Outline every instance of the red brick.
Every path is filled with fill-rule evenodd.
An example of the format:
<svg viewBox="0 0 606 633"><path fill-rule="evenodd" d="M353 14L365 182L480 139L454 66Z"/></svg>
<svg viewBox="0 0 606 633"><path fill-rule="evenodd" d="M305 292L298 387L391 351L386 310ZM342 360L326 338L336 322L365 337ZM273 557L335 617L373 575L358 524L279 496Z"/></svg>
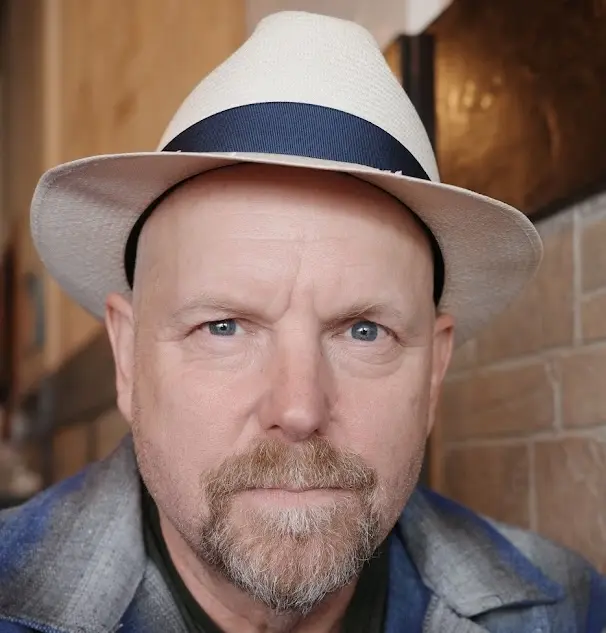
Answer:
<svg viewBox="0 0 606 633"><path fill-rule="evenodd" d="M544 363L534 363L526 366L502 370L485 370L447 381L444 386L439 413L444 440L449 441L483 437L507 436L550 428L554 420L554 399L553 390Z"/></svg>
<svg viewBox="0 0 606 633"><path fill-rule="evenodd" d="M529 460L528 449L524 444L517 446L493 446L481 448L463 448L450 451L445 456L444 493L480 513L498 520L526 528L530 526L529 511Z"/></svg>
<svg viewBox="0 0 606 633"><path fill-rule="evenodd" d="M606 573L606 442L588 438L569 438L538 443L535 448L535 475L537 495L538 525L539 532L581 553Z"/></svg>
<svg viewBox="0 0 606 633"><path fill-rule="evenodd" d="M606 287L606 218L598 220L588 221L583 228L581 239L582 267L582 285L584 291L592 291L601 287Z"/></svg>
<svg viewBox="0 0 606 633"><path fill-rule="evenodd" d="M586 341L595 341L603 339L606 340L606 292L598 294L584 300L581 305L581 312L583 339Z"/></svg>
<svg viewBox="0 0 606 633"><path fill-rule="evenodd" d="M562 398L562 415L564 424L570 426L589 426L598 424L606 421L606 348L587 350L582 349L564 357L559 360L559 373L561 378Z"/></svg>

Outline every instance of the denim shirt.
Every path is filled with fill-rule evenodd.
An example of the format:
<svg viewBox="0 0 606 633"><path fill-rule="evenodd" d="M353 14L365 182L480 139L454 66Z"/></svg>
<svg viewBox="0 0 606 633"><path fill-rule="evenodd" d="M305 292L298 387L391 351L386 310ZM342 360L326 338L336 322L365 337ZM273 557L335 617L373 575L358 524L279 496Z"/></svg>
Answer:
<svg viewBox="0 0 606 633"><path fill-rule="evenodd" d="M130 436L108 459L91 466L78 475L48 489L23 506L0 513L0 633L111 633L185 633L185 627L160 574L145 553L142 530L139 479ZM606 633L606 581L581 557L533 534L489 521L428 490L416 489L390 537L389 581L385 633Z"/></svg>

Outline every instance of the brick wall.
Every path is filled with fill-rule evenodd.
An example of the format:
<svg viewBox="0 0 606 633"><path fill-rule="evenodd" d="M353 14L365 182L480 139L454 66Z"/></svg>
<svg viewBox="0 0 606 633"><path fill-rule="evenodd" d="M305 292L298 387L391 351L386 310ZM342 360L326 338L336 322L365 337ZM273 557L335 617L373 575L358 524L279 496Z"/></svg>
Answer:
<svg viewBox="0 0 606 633"><path fill-rule="evenodd" d="M600 195L538 225L545 244L545 258L538 275L522 295L491 327L457 351L444 390L437 433L441 456L436 488L491 517L532 529L577 550L606 571L606 369L606 195Z"/></svg>

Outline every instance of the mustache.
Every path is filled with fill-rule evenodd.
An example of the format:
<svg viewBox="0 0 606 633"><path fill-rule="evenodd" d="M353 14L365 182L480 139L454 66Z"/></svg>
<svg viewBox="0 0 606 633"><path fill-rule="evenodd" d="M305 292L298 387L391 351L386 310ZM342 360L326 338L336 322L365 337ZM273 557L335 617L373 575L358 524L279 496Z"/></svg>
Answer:
<svg viewBox="0 0 606 633"><path fill-rule="evenodd" d="M242 491L263 488L286 488L296 490L331 488L369 494L375 490L378 478L374 469L370 467L355 453L338 450L325 438L314 437L304 443L291 445L274 440L264 440L255 445L249 452L228 458L205 478L205 487L210 500L219 501Z"/></svg>

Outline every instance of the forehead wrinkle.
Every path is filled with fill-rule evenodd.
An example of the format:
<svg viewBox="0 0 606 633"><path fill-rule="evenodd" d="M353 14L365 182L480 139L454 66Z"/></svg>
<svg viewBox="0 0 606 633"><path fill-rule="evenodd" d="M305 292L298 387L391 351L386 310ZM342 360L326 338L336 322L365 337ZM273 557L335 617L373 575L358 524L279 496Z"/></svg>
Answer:
<svg viewBox="0 0 606 633"><path fill-rule="evenodd" d="M252 204L261 207L264 199L269 201L268 215L279 212L270 207L277 199L285 206L279 210L287 213L291 200L300 201L291 208L309 214L309 222L298 224L290 239L301 249L293 265L293 280L289 294L293 292L301 275L305 246L321 237L316 219L326 213L334 217L345 216L354 222L375 222L384 230L395 231L407 241L416 241L415 257L419 256L418 246L422 245L429 263L432 259L429 241L413 213L389 194L351 176L337 173L319 173L309 170L251 165L238 165L217 170L194 178L178 188L163 200L145 224L140 236L135 271L134 295L137 303L141 303L142 287L161 286L161 276L167 269L158 262L166 252L166 236L178 233L179 218L184 213L214 211L208 202L217 203L225 196L226 208L240 212L239 205ZM249 237L270 240L270 236L255 235ZM342 262L344 266L356 265L356 262ZM315 286L317 279L310 279L310 286Z"/></svg>

